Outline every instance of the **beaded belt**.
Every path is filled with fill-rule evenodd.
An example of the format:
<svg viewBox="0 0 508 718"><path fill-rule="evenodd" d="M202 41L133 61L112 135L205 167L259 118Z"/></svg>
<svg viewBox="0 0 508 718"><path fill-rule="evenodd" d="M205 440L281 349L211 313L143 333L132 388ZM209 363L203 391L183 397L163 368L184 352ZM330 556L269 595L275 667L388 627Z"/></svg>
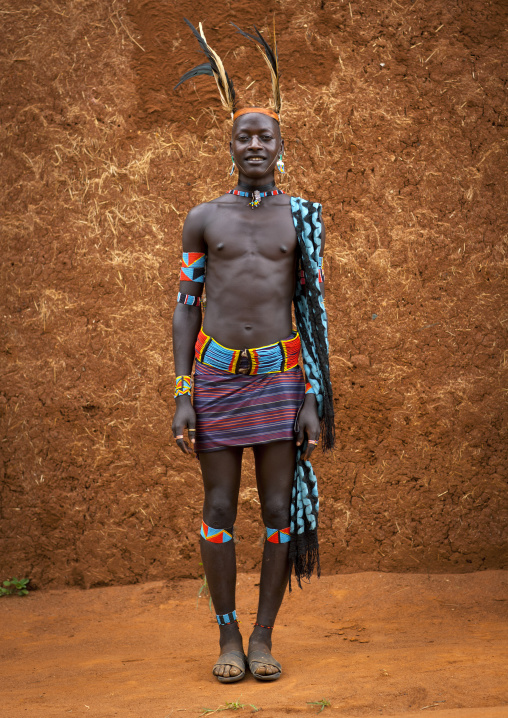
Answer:
<svg viewBox="0 0 508 718"><path fill-rule="evenodd" d="M206 365L228 372L236 374L254 375L258 374L283 372L293 368L298 364L301 342L298 332L293 332L288 338L267 346L240 350L226 348L209 336L201 328L195 346L195 356L198 361Z"/></svg>

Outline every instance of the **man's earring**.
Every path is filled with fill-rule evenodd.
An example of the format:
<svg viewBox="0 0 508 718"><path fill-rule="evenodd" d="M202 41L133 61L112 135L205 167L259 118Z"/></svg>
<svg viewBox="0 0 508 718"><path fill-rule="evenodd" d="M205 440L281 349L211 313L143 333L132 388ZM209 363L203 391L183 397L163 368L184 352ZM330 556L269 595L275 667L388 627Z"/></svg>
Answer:
<svg viewBox="0 0 508 718"><path fill-rule="evenodd" d="M233 155L231 155L232 165L231 169L229 173L229 176L231 176L234 174L235 170L235 161Z"/></svg>
<svg viewBox="0 0 508 718"><path fill-rule="evenodd" d="M285 168L284 163L282 157L282 153L277 161L276 165L279 172L282 176L285 172Z"/></svg>

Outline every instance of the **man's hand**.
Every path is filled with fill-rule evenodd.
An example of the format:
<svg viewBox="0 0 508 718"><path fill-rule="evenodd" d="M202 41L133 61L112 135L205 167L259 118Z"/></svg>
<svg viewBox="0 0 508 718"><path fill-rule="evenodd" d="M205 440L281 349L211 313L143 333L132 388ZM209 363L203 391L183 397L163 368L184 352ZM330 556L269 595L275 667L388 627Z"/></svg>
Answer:
<svg viewBox="0 0 508 718"><path fill-rule="evenodd" d="M172 425L173 434L177 444L183 453L194 455L196 415L192 405L191 400L189 395L176 397L176 409ZM184 440L184 432L186 428L188 432L190 445Z"/></svg>
<svg viewBox="0 0 508 718"><path fill-rule="evenodd" d="M302 460L308 460L318 442L320 433L320 425L317 407L317 401L314 394L308 393L305 398L303 406L298 417L298 423L299 429L296 442L297 446L301 446L306 438L307 440L307 445L304 452L301 456Z"/></svg>

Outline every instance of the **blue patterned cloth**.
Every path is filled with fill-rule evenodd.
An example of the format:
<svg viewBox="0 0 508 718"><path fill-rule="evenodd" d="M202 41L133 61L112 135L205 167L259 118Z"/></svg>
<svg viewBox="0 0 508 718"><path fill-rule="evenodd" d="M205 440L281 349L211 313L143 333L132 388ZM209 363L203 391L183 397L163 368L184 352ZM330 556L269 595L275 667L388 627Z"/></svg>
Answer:
<svg viewBox="0 0 508 718"><path fill-rule="evenodd" d="M321 204L312 203L297 197L291 197L290 201L293 220L297 234L300 254L300 266L298 272L303 270L306 283L296 282L294 301L296 324L301 337L303 362L307 381L311 384L317 400L318 412L322 427L323 449L331 449L334 443L333 400L328 363L328 345L327 318L319 284L321 240ZM301 588L301 577L309 579L316 567L318 576L320 572L318 539L317 535L319 504L317 479L310 462L300 459L306 445L297 448L297 459L292 492L291 517L290 568L295 570L295 576Z"/></svg>

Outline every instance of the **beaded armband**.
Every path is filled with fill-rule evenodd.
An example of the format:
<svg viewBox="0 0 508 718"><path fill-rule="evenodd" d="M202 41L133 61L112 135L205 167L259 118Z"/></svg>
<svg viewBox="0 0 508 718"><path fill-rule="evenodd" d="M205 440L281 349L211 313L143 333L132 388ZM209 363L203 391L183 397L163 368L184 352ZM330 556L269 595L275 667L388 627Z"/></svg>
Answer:
<svg viewBox="0 0 508 718"><path fill-rule="evenodd" d="M177 302L185 305L196 306L200 306L202 302L201 297L193 295L185 294L178 292L177 298Z"/></svg>
<svg viewBox="0 0 508 718"><path fill-rule="evenodd" d="M206 270L206 254L195 252L183 252L181 272L180 273L180 281L192 281L200 283L204 283Z"/></svg>
<svg viewBox="0 0 508 718"><path fill-rule="evenodd" d="M174 398L187 394L191 394L191 377L192 376L188 375L177 376L175 382L175 389Z"/></svg>
<svg viewBox="0 0 508 718"><path fill-rule="evenodd" d="M310 393L315 394L315 392L310 383L308 382L306 382L305 389L305 394L309 394Z"/></svg>

